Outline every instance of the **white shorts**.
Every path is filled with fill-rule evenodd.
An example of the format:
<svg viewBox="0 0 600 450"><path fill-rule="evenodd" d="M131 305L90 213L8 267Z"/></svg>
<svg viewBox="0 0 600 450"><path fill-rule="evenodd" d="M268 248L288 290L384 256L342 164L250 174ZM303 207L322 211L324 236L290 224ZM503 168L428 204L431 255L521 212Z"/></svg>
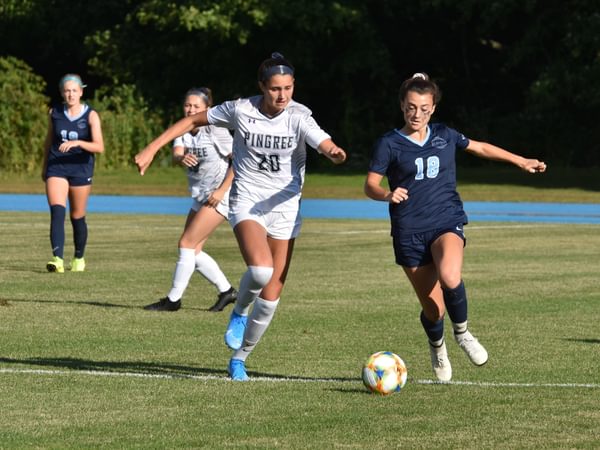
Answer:
<svg viewBox="0 0 600 450"><path fill-rule="evenodd" d="M226 219L228 219L229 213L229 208L228 203L225 198L215 207L216 211ZM202 203L196 199L192 199L192 203L190 207L193 211L197 212L203 207L205 207L206 199Z"/></svg>
<svg viewBox="0 0 600 450"><path fill-rule="evenodd" d="M244 220L251 220L257 222L266 230L269 237L276 239L287 240L296 238L300 232L302 221L299 211L267 212L258 211L255 207L247 207L245 208L237 204L235 208L230 208L229 217L229 222L232 228Z"/></svg>

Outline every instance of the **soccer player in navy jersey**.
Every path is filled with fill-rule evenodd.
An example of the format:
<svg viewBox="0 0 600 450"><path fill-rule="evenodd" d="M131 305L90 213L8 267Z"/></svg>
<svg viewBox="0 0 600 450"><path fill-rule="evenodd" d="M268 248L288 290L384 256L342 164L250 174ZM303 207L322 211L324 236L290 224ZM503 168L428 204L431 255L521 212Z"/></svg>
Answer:
<svg viewBox="0 0 600 450"><path fill-rule="evenodd" d="M258 67L258 84L261 95L226 102L178 121L136 155L135 160L141 175L145 172L158 150L173 138L200 126L213 125L234 130L233 151L234 177L230 195L229 219L247 268L240 282L238 295L225 335L225 343L234 351L227 369L233 381L245 381L249 379L245 365L246 359L265 333L273 318L286 280L295 241L301 229L300 200L304 180L307 144L336 164L346 161L346 152L334 143L329 135L318 126L309 108L292 100L295 85L294 68L280 53L275 53Z"/></svg>
<svg viewBox="0 0 600 450"><path fill-rule="evenodd" d="M403 128L390 130L380 138L375 145L364 187L365 194L372 199L389 202L392 240L396 263L402 267L413 287L421 304L421 323L428 337L433 370L439 381L449 381L453 375L444 340L444 318L446 310L452 323L455 340L475 365L480 366L488 361L488 353L467 328L467 296L462 277L463 252L466 241L463 228L468 222L460 197L456 190L456 173L455 156L456 150L464 150L482 158L511 163L529 173L537 173L546 171L546 164L536 159L527 159L488 143L473 140L442 124L429 124L441 96L438 86L425 73L417 73L402 83L400 90L400 104L405 122ZM388 188L381 186L384 176L388 181Z"/></svg>
<svg viewBox="0 0 600 450"><path fill-rule="evenodd" d="M84 85L78 74L66 74L60 80L59 89L64 101L62 105L55 106L50 109L48 130L44 146L44 155L42 178L46 185L46 193L51 215L50 235L53 257L46 265L48 272L64 273L63 257L65 236L64 225L67 197L70 205L70 218L73 230L75 250L70 266L71 271L78 272L84 271L85 267L84 253L88 235L87 223L85 219L88 199L90 194L95 160L95 155L104 152L104 145L99 114L88 105L81 102Z"/></svg>

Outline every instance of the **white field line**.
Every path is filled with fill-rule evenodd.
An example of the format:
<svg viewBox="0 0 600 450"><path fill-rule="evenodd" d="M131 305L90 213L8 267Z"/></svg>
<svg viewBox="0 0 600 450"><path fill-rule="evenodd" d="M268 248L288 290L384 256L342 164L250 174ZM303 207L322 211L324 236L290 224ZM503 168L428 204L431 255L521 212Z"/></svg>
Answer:
<svg viewBox="0 0 600 450"><path fill-rule="evenodd" d="M228 377L213 375L171 374L158 374L139 372L127 372L84 370L62 370L28 369L0 368L0 374L25 374L55 376L76 375L84 375L100 377L114 377L160 379L174 380L181 379L187 379L203 381L217 380L224 381L230 381ZM425 385L448 385L482 387L501 388L577 388L600 389L600 384L588 383L532 383L482 382L460 381L441 382L432 380L413 380L409 379L409 383ZM252 382L277 382L300 383L361 383L360 379L353 380L349 379L313 378L292 377L251 377Z"/></svg>

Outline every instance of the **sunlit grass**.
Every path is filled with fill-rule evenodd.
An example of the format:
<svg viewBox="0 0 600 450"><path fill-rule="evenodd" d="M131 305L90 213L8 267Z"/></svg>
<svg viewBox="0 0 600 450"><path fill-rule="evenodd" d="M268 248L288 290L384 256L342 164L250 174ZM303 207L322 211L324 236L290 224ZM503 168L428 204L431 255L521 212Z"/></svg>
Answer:
<svg viewBox="0 0 600 450"><path fill-rule="evenodd" d="M175 313L149 313L141 307L167 293L184 216L91 215L86 273L48 274L44 268L49 255L47 214L0 212L2 254L0 258L0 330L2 334L0 448L594 448L598 441L600 389L596 370L600 345L596 322L600 312L600 293L598 286L600 234L596 225L569 225L474 223L469 225L464 274L470 300L471 329L490 350L490 362L480 369L472 366L447 334L455 380L472 384L433 385L427 344L418 319L419 305L400 269L393 264L387 221L306 220L297 245L286 289L272 325L247 363L255 382L238 384L227 381L225 368L230 354L221 340L229 312L207 313L217 292L197 274L184 296L182 309ZM403 392L384 399L368 394L360 382L360 366L370 352L389 349L401 355L409 367L409 380ZM206 248L236 285L245 268L230 229L225 224L210 239ZM67 227L67 258L73 252Z"/></svg>

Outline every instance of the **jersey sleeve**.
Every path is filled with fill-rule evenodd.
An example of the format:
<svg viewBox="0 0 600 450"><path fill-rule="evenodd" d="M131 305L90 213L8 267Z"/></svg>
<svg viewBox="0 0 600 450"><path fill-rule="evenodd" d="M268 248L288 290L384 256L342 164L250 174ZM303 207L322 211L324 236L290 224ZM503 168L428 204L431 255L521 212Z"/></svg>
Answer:
<svg viewBox="0 0 600 450"><path fill-rule="evenodd" d="M308 115L309 116L303 116L300 122L300 129L301 133L304 137L307 144L314 148L318 150L319 144L325 140L331 138L331 136L323 130L321 129L312 116Z"/></svg>
<svg viewBox="0 0 600 450"><path fill-rule="evenodd" d="M180 136L176 138L175 139L173 142L173 148L178 147L184 147L184 145L183 136Z"/></svg>
<svg viewBox="0 0 600 450"><path fill-rule="evenodd" d="M211 130L212 134L212 140L216 150L220 154L225 157L231 156L232 152L232 147L233 139L230 133L227 129L214 126Z"/></svg>
<svg viewBox="0 0 600 450"><path fill-rule="evenodd" d="M385 175L389 166L390 162L390 155L391 155L389 143L385 137L381 137L375 144L373 149L372 156L370 162L368 171L376 173L380 175Z"/></svg>
<svg viewBox="0 0 600 450"><path fill-rule="evenodd" d="M236 101L228 101L214 107L209 108L207 113L207 117L209 124L214 125L219 127L232 128L234 123L236 108Z"/></svg>
<svg viewBox="0 0 600 450"><path fill-rule="evenodd" d="M452 136L452 138L456 143L456 147L462 150L466 149L468 147L470 140L461 133L451 128L449 128L449 130Z"/></svg>

